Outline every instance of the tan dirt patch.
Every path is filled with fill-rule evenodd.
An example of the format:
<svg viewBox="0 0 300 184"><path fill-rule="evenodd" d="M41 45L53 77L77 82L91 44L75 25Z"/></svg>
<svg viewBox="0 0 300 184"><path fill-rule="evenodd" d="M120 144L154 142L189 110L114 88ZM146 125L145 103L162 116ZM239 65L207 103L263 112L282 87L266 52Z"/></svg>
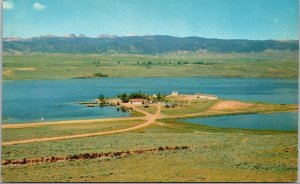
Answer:
<svg viewBox="0 0 300 184"><path fill-rule="evenodd" d="M155 122L154 124L161 126L165 126L167 124L159 122Z"/></svg>
<svg viewBox="0 0 300 184"><path fill-rule="evenodd" d="M15 74L13 70L9 69L4 69L3 71L3 75L7 76L14 75Z"/></svg>
<svg viewBox="0 0 300 184"><path fill-rule="evenodd" d="M33 71L37 69L33 67L24 67L22 68L15 68L15 70L20 71Z"/></svg>
<svg viewBox="0 0 300 184"><path fill-rule="evenodd" d="M178 95L176 96L168 95L167 98L175 100L188 100L189 101L197 99L198 98L194 95Z"/></svg>
<svg viewBox="0 0 300 184"><path fill-rule="evenodd" d="M248 108L254 105L250 103L246 103L235 101L222 101L210 107L209 110L234 110L239 109Z"/></svg>
<svg viewBox="0 0 300 184"><path fill-rule="evenodd" d="M248 137L244 137L241 141L242 143L246 143L250 140L249 139Z"/></svg>

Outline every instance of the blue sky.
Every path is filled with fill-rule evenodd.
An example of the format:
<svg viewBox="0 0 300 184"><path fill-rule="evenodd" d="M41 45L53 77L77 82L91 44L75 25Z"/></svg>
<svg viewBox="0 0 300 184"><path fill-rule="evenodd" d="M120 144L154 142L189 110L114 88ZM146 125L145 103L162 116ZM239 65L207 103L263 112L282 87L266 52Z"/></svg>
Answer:
<svg viewBox="0 0 300 184"><path fill-rule="evenodd" d="M122 36L131 34L144 35L168 35L184 37L187 36L197 36L211 38L236 39L256 39L260 40L269 39L298 39L298 30L299 26L298 13L298 0L37 0L6 0L3 5L3 17L4 37L13 36L25 38L51 34L61 36L71 33L95 37L101 34L112 34Z"/></svg>

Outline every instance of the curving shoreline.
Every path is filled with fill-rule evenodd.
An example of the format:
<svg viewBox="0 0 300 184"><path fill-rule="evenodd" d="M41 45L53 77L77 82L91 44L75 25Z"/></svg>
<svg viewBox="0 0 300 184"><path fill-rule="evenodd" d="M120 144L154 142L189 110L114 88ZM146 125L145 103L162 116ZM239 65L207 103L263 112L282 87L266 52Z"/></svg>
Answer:
<svg viewBox="0 0 300 184"><path fill-rule="evenodd" d="M258 104L252 103L246 103L238 101L228 100L222 100L209 108L208 110L204 112L194 113L190 113L182 115L168 115L162 114L156 119L173 118L198 117L206 117L226 115L247 114L267 113L286 112L298 112L298 105L296 104L286 105L284 106L276 104L265 104L256 103ZM152 114L144 110L142 110L137 106L132 105L127 103L122 103L121 106L125 108L131 108L135 111L144 114L144 116L134 117L109 118L86 119L80 120L66 120L60 121L38 122L33 122L13 124L3 124L1 125L3 129L16 128L23 128L50 125L72 124L83 123L105 122L110 121L135 120L146 120L149 118L146 116L151 116ZM110 102L114 103L116 99L112 99Z"/></svg>
<svg viewBox="0 0 300 184"><path fill-rule="evenodd" d="M156 109L154 114L150 113L145 109L141 109L142 106L139 106L127 103L123 103L120 105L127 108L131 108L136 111L141 113L145 115L141 117L117 118L94 119L90 120L72 120L52 122L26 123L28 124L3 124L2 127L4 129L12 129L21 128L36 127L48 125L57 125L68 124L85 123L102 122L111 121L134 120L142 120L147 121L134 126L121 129L106 131L76 134L74 135L65 135L50 137L20 140L5 142L1 143L4 146L19 144L24 144L36 142L52 141L95 136L112 134L126 132L143 128L155 122L160 119L170 119L175 118L194 117L217 116L223 115L246 114L264 113L285 112L291 112L299 110L297 105L267 105L251 103L247 103L236 101L230 101L220 100L213 105L209 107L206 111L198 113L193 113L181 115L174 115L162 114L161 112L162 104L152 104Z"/></svg>

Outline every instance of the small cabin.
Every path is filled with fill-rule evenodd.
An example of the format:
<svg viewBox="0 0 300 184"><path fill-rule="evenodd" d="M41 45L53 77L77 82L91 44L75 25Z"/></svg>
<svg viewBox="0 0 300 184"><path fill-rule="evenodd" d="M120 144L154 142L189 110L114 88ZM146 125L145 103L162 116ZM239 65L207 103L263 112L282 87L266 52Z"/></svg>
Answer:
<svg viewBox="0 0 300 184"><path fill-rule="evenodd" d="M179 95L178 91L172 91L171 95L174 96L175 96Z"/></svg>
<svg viewBox="0 0 300 184"><path fill-rule="evenodd" d="M139 105L148 103L148 100L147 99L137 98L133 98L135 99L131 99L128 101L132 104L139 104Z"/></svg>

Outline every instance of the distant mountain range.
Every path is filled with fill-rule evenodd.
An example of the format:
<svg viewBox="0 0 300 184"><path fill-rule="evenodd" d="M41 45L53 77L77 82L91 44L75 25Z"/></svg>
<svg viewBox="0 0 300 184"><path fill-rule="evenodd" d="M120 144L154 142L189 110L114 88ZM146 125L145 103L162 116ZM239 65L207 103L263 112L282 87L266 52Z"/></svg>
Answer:
<svg viewBox="0 0 300 184"><path fill-rule="evenodd" d="M4 52L11 53L17 52L26 53L32 53L36 52L41 53L57 53L80 54L111 54L115 53L138 54L157 54L172 53L203 52L239 53L260 52L267 50L288 50L297 51L299 47L298 40L292 40L281 41L277 40L255 40L233 39L211 39L199 37L177 37L161 35L137 36L126 36L120 37L113 35L101 35L96 38L87 37L83 35L76 36L75 34L70 34L63 37L53 36L55 35L49 35L24 39L14 37L4 38L3 41Z"/></svg>

